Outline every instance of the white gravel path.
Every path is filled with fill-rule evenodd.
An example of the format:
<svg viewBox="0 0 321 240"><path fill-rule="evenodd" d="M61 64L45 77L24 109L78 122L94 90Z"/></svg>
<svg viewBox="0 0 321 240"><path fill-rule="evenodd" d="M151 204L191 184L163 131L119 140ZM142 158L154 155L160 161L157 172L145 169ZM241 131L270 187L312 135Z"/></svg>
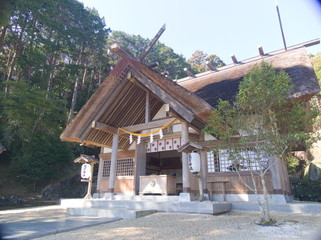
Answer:
<svg viewBox="0 0 321 240"><path fill-rule="evenodd" d="M93 239L97 240L104 239L126 240L130 239L145 240L158 239L171 240L182 239L193 240L214 239L227 240L234 239L243 240L241 239L249 240L253 239L257 240L266 239L266 240L279 239L321 240L321 214L302 214L284 213L276 212L272 213L272 217L278 221L278 226L268 227L258 226L253 222L259 219L258 213L241 211L233 211L229 213L217 216L202 214L168 213L161 212L137 219L129 220L123 220L110 223L47 236L36 239L41 240L68 240L72 239L83 240L88 240Z"/></svg>

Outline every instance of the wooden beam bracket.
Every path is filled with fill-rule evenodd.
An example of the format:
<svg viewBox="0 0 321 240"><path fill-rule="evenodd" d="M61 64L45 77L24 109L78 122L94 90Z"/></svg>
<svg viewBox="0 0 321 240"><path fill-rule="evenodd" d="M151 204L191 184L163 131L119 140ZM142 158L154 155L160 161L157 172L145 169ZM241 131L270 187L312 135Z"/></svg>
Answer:
<svg viewBox="0 0 321 240"><path fill-rule="evenodd" d="M107 132L112 134L116 134L118 133L118 129L108 125L107 124L95 121L93 121L92 124L92 128L102 131Z"/></svg>
<svg viewBox="0 0 321 240"><path fill-rule="evenodd" d="M130 126L122 127L122 129L123 129L130 132L139 132L145 130L153 129L155 128L159 128L165 125L174 119L175 118L168 118L164 119L152 121L148 123L139 124ZM179 123L179 120L177 120L172 123L172 124L176 124ZM125 132L124 134L126 134Z"/></svg>
<svg viewBox="0 0 321 240"><path fill-rule="evenodd" d="M143 75L138 72L134 72L133 70L132 74L135 79L150 90L153 93L165 103L170 103L170 106L182 117L188 122L192 122L195 117L193 113L182 104L164 90L159 86L151 81Z"/></svg>

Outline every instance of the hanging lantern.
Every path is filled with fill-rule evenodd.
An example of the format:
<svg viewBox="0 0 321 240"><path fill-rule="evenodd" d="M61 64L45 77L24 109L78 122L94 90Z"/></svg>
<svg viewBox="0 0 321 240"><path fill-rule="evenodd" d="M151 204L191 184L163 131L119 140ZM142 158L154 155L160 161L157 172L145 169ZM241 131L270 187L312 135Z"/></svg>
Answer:
<svg viewBox="0 0 321 240"><path fill-rule="evenodd" d="M164 138L163 137L163 130L161 128L159 132L160 139Z"/></svg>
<svg viewBox="0 0 321 240"><path fill-rule="evenodd" d="M151 134L150 137L150 143L152 143L154 139L153 134Z"/></svg>
<svg viewBox="0 0 321 240"><path fill-rule="evenodd" d="M141 136L138 136L137 140L137 144L140 144L141 142Z"/></svg>
<svg viewBox="0 0 321 240"><path fill-rule="evenodd" d="M129 143L132 144L133 140L133 136L131 134L129 137Z"/></svg>
<svg viewBox="0 0 321 240"><path fill-rule="evenodd" d="M194 174L198 174L196 173L200 172L200 154L195 151L193 151L189 154L188 161L190 172L192 172Z"/></svg>
<svg viewBox="0 0 321 240"><path fill-rule="evenodd" d="M81 178L85 179L89 179L91 176L91 165L87 163L84 163L81 168Z"/></svg>

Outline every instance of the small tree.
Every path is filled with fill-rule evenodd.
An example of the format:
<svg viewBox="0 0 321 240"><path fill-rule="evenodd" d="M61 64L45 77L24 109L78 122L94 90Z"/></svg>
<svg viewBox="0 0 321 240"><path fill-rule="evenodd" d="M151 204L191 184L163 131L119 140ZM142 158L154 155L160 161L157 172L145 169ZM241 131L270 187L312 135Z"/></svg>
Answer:
<svg viewBox="0 0 321 240"><path fill-rule="evenodd" d="M314 111L308 111L305 104L291 99L290 94L292 89L291 80L284 71L276 72L271 64L264 62L259 66L254 68L249 74L245 76L239 87L239 92L232 103L220 100L210 116L210 124L206 127L205 131L214 135L221 139L223 144L216 147L220 149L223 157L231 162L230 168L238 173L241 182L249 189L255 193L260 210L262 215L261 222L266 223L271 222L268 193L265 178L266 173L292 149L302 145L308 147L317 140L317 136L314 136L312 132L307 131L307 126L311 126L315 117ZM252 184L246 184L239 172L241 169L248 170L251 176ZM259 194L258 187L259 183L262 185L263 196Z"/></svg>
<svg viewBox="0 0 321 240"><path fill-rule="evenodd" d="M206 62L209 62L213 67L218 68L226 65L225 64L217 55L209 55L200 50L196 50L192 55L187 61L191 66L193 72L198 73L204 72L208 70L207 65L206 67Z"/></svg>

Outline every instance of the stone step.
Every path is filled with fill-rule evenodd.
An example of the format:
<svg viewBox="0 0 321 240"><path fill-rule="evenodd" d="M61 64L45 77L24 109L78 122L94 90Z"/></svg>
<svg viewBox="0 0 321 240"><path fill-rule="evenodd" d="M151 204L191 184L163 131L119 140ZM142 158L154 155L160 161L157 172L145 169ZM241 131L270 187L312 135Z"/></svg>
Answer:
<svg viewBox="0 0 321 240"><path fill-rule="evenodd" d="M123 194L115 194L114 196L113 194L112 200L122 200L141 201L152 201L159 202L170 201L175 202L179 200L179 196L175 196L169 195L170 196L152 195L141 195ZM95 193L93 196L94 199L100 199L104 198L107 194L99 194ZM105 198L107 200L109 199L107 199Z"/></svg>
<svg viewBox="0 0 321 240"><path fill-rule="evenodd" d="M86 199L61 199L61 206L65 208L88 208L111 209L126 209L139 211L150 210L158 211L175 212L197 213L212 214L219 214L227 212L231 210L232 204L228 202L193 201L189 202L167 202L163 201L159 202L147 201L141 201L119 200L110 200L94 199L90 200Z"/></svg>
<svg viewBox="0 0 321 240"><path fill-rule="evenodd" d="M320 214L321 212L321 205L320 203L312 202L300 202L292 201L294 202L283 204L270 204L270 210L273 211L287 212L296 213L306 213L310 214L315 213ZM231 207L235 210L250 211L259 211L259 205L256 203L237 202L233 202Z"/></svg>
<svg viewBox="0 0 321 240"><path fill-rule="evenodd" d="M114 218L129 219L133 219L148 215L157 212L154 210L135 210L123 208L109 208L111 209L104 208L90 207L87 207L83 208L67 208L65 212L69 215L78 216L88 216L99 217Z"/></svg>

